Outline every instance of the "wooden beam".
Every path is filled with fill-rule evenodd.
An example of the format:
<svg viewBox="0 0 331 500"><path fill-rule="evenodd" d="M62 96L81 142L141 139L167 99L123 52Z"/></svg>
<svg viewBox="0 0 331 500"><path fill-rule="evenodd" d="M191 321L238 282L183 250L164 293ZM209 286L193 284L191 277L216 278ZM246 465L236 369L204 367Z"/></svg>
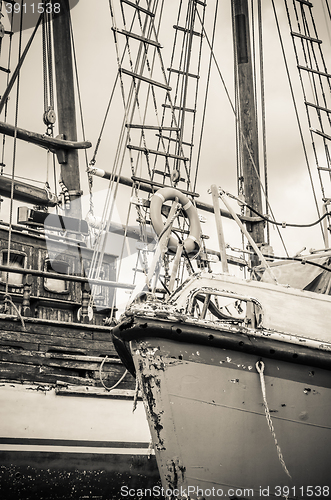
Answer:
<svg viewBox="0 0 331 500"><path fill-rule="evenodd" d="M50 207L54 207L57 205L58 201L57 197L45 189L39 188L23 182L14 179L14 187L13 196L15 200L27 203L41 205ZM0 179L0 195L11 198L11 186L12 182L11 179L1 174Z"/></svg>
<svg viewBox="0 0 331 500"><path fill-rule="evenodd" d="M112 178L112 173L100 169L94 168L88 168L88 172L93 175L104 178L108 180L113 179L114 181L127 186L132 187L134 184L133 180L139 183L139 189L144 192L153 193L158 189L152 188L155 184L150 181L144 180L140 178L134 177L131 179L126 177L114 175ZM198 200L195 200L195 204L196 208L210 213L214 213L214 209L213 205L202 202ZM246 216L239 214L238 215L241 221L254 223L259 222L264 220L260 217L256 217ZM220 209L221 216L231 219L233 219L232 215L226 210ZM190 195L190 192L183 190L182 193ZM155 187L163 187L165 186L159 183ZM197 193L192 193L193 195L197 195Z"/></svg>
<svg viewBox="0 0 331 500"><path fill-rule="evenodd" d="M77 141L77 134L74 85L71 36L71 28L69 0L58 0L60 7L58 15L53 10L53 33L54 55L56 82L57 105L59 133L67 140L72 141ZM61 165L61 176L64 183L70 194L70 200L76 202L70 204L70 209L66 209L66 215L72 216L81 219L82 217L79 164L77 150L69 150L67 154L67 160L66 164Z"/></svg>
<svg viewBox="0 0 331 500"><path fill-rule="evenodd" d="M249 23L248 4L247 0L232 0L234 35L234 42L236 58L236 69L238 85L239 99L239 105L240 147L242 162L244 182L244 193L246 203L252 207L259 213L263 213L261 190L259 175L258 137L255 107L255 101L253 75ZM251 225L247 225L248 230L256 243L264 243L264 222ZM258 263L255 258L253 265L257 265Z"/></svg>
<svg viewBox="0 0 331 500"><path fill-rule="evenodd" d="M59 138L55 138L23 129L15 127L6 123L0 121L0 133L9 136L14 137L16 132L16 137L21 140L37 145L43 148L51 151L55 153L59 150L82 149L86 149L91 147L92 145L89 141L77 142L73 141L69 141Z"/></svg>
<svg viewBox="0 0 331 500"><path fill-rule="evenodd" d="M33 276L37 276L51 279L55 279L65 281L70 281L74 282L87 283L91 285L96 285L109 287L114 288L121 288L131 290L135 289L135 285L123 283L112 281L88 278L80 276L75 276L63 274L42 271L30 269L9 267L11 266L0 265L0 271L22 274L24 275L29 274Z"/></svg>

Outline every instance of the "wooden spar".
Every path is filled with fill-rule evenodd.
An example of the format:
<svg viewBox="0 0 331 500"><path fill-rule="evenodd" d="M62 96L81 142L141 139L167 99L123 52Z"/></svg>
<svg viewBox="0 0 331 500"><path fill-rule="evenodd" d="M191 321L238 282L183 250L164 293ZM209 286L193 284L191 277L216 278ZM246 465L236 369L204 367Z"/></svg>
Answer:
<svg viewBox="0 0 331 500"><path fill-rule="evenodd" d="M58 201L56 196L45 189L39 188L29 184L19 181L15 179L14 182L13 199L23 202L32 204L41 205L49 207L53 207L57 205ZM11 196L11 185L12 183L11 178L1 175L0 178L0 195L10 198Z"/></svg>
<svg viewBox="0 0 331 500"><path fill-rule="evenodd" d="M6 135L13 137L15 136L15 130L16 132L16 137L21 140L25 141L49 150L56 153L60 150L79 149L86 149L91 147L93 145L87 141L81 142L67 141L59 138L55 138L23 129L15 127L4 122L0 122L0 133Z"/></svg>
<svg viewBox="0 0 331 500"><path fill-rule="evenodd" d="M57 103L59 133L63 135L66 140L71 141L77 141L77 135L73 69L71 35L71 28L69 2L68 0L57 0L60 4L59 14L53 13L53 36ZM70 209L66 210L66 214L81 219L82 217L80 181L78 154L78 150L68 150L67 153L66 163L61 164L61 176L64 183L69 192L71 202Z"/></svg>
<svg viewBox="0 0 331 500"><path fill-rule="evenodd" d="M131 187L135 184L133 180L129 178L121 176L113 175L109 172L94 167L92 168L88 168L88 172L92 175L107 179L108 180L112 179L116 182ZM196 208L210 213L214 213L214 209L213 205L199 201L200 200L195 200L195 204ZM239 214L238 216L242 221L247 222L259 222L264 220L260 217L256 216L256 217L247 216ZM139 189L144 192L153 193L156 191L152 185L146 185L143 181L139 181ZM226 210L220 209L220 214L224 217L231 219L233 219L232 215ZM188 191L182 191L186 194ZM164 206L163 209L167 209Z"/></svg>
<svg viewBox="0 0 331 500"><path fill-rule="evenodd" d="M244 181L245 202L260 213L263 213L259 175L258 138L255 105L253 74L250 40L248 6L247 0L232 0L232 6L234 33L234 41L239 100L239 107L240 147ZM258 244L264 243L264 222L258 222L253 224L248 224L247 227L254 241ZM252 264L257 266L258 262L255 260Z"/></svg>
<svg viewBox="0 0 331 500"><path fill-rule="evenodd" d="M113 281L107 280L103 280L70 275L64 274L54 273L42 271L31 269L17 268L9 266L4 265L0 265L0 272L7 272L19 274L28 275L58 280L62 280L79 283L85 283L91 285L100 285L108 287L125 289L129 290L133 290L135 287L135 285Z"/></svg>

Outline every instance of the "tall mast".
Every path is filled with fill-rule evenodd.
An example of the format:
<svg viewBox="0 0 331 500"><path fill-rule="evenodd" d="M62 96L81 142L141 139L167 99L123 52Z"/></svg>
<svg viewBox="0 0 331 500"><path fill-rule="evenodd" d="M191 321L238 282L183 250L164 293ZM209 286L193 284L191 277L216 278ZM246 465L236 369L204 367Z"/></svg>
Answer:
<svg viewBox="0 0 331 500"><path fill-rule="evenodd" d="M260 213L262 213L262 204L261 187L259 177L258 137L256 116L252 61L248 7L248 0L232 0L233 30L234 44L236 67L236 74L238 86L238 98L240 151L244 184L244 190L245 200L249 205ZM258 222L256 223L248 223L247 228L251 235L254 241L258 244L264 243L264 222ZM253 258L252 265L258 265L258 260ZM253 216L257 214L252 213Z"/></svg>
<svg viewBox="0 0 331 500"><path fill-rule="evenodd" d="M56 79L56 86L57 104L59 133L64 135L64 139L73 141L77 141L76 113L75 104L72 52L70 15L69 0L56 0L60 5L60 10L59 14L53 13L53 33L54 55ZM61 164L61 175L64 183L69 192L71 205L65 214L82 219L79 163L77 150L71 150L66 153L65 162Z"/></svg>

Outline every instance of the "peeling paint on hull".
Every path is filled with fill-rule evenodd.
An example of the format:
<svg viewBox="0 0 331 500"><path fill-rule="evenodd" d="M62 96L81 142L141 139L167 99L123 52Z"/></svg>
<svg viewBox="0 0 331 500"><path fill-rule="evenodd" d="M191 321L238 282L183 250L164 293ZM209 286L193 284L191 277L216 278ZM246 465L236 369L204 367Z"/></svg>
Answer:
<svg viewBox="0 0 331 500"><path fill-rule="evenodd" d="M204 490L214 488L249 488L254 490L254 498L261 498L260 488L270 488L270 498L278 498L276 486L297 488L297 494L292 498L310 498L305 489L311 485L331 488L330 468L331 458L331 426L330 417L331 383L329 371L319 368L291 363L282 360L264 359L267 398L276 435L292 480L286 475L280 463L275 444L265 416L259 376L254 365L260 358L252 354L151 337L140 340L131 340L131 349L142 391L164 489L198 487ZM192 494L189 498L196 499L196 495Z"/></svg>

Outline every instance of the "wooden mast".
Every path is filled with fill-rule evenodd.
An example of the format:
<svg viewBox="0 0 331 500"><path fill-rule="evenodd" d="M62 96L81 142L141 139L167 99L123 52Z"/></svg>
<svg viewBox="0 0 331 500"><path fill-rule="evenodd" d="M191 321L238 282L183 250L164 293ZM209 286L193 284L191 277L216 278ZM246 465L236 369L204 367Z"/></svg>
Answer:
<svg viewBox="0 0 331 500"><path fill-rule="evenodd" d="M53 13L53 36L57 103L59 133L64 136L64 140L77 141L76 113L75 104L72 52L70 15L69 0L56 0L60 5L60 10L59 14ZM71 203L70 209L66 210L65 214L82 219L80 180L78 154L78 150L71 150L66 153L65 163L61 163L61 175L64 183L69 192Z"/></svg>
<svg viewBox="0 0 331 500"><path fill-rule="evenodd" d="M238 99L240 150L244 183L244 190L245 200L249 205L260 213L263 211L262 206L261 186L259 179L259 170L258 137L256 116L252 61L250 38L248 6L247 0L232 0L233 29L235 57L238 88ZM264 243L264 222L247 223L247 228L253 239L259 245ZM252 259L252 266L257 265L259 261L257 257ZM253 213L246 215L256 215Z"/></svg>

